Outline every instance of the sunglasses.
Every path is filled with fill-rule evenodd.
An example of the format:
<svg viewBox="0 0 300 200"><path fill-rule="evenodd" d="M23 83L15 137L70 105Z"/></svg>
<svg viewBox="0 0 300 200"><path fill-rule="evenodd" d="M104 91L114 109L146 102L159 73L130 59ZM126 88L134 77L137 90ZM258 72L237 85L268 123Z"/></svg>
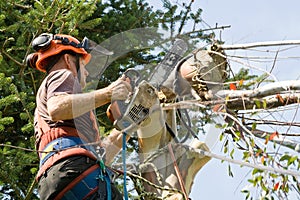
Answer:
<svg viewBox="0 0 300 200"><path fill-rule="evenodd" d="M79 43L73 42L75 41L71 41L66 37L64 37L56 35L45 33L43 33L32 41L32 46L35 51L43 51L47 50L50 46L52 40L60 40L62 45L70 45L76 48L82 48L88 53L89 53L93 50L105 55L112 55L112 52L111 52L104 48L99 45L86 37Z"/></svg>

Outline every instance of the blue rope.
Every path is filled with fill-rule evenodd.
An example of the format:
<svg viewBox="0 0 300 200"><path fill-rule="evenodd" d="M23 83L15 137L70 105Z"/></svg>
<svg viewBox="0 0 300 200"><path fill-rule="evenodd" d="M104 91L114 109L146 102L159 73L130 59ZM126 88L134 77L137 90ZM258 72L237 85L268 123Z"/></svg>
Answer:
<svg viewBox="0 0 300 200"><path fill-rule="evenodd" d="M108 174L107 173L104 177L104 178L106 182L107 196L107 200L112 200L111 184L111 182Z"/></svg>
<svg viewBox="0 0 300 200"><path fill-rule="evenodd" d="M124 132L123 131L122 144L122 152L123 168L124 173L123 176L124 177L123 180L124 196L125 200L128 200L128 193L126 183L127 170L126 169L126 135L128 135Z"/></svg>

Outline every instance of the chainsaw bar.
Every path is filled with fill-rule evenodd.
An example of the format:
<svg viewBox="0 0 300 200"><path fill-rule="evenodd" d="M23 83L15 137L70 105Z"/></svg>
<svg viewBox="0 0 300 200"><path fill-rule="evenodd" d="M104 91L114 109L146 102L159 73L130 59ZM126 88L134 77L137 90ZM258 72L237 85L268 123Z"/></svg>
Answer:
<svg viewBox="0 0 300 200"><path fill-rule="evenodd" d="M177 39L162 61L155 67L154 71L150 76L149 83L159 90L160 88L167 79L173 70L176 65L183 56L185 52L186 52L188 48L187 44L184 40L180 39Z"/></svg>

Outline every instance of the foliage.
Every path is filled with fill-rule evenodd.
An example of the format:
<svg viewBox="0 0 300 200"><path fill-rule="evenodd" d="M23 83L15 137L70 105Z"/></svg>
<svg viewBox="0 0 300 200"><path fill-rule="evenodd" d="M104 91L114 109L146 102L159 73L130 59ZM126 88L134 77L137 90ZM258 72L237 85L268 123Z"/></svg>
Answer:
<svg viewBox="0 0 300 200"><path fill-rule="evenodd" d="M45 75L27 67L25 61L26 56L33 51L30 45L33 38L44 32L71 34L80 39L86 36L98 43L120 32L136 28L147 27L162 27L174 34L181 34L182 30L175 31L175 23L185 24L187 20L193 19L195 24L200 23L199 17L201 9L194 13L186 7L181 10L170 2L164 0L164 8L156 10L147 2L143 0L116 0L100 2L99 0L81 1L74 0L52 1L42 0L38 1L32 0L9 0L0 2L0 53L0 145L0 158L1 162L0 173L0 197L12 199L21 199L25 196L38 168L38 160L36 154L25 149L34 149L33 124L33 116L35 105L35 96L39 86ZM126 68L147 62L156 62L160 58L146 53L131 52L112 63L98 87L102 87L117 79ZM102 126L108 131L111 127L111 123L105 118L105 108L98 112L98 118ZM18 146L24 149L11 149L9 145ZM201 37L211 38L201 32ZM30 198L37 198L36 193ZM176 13L176 19L172 16Z"/></svg>

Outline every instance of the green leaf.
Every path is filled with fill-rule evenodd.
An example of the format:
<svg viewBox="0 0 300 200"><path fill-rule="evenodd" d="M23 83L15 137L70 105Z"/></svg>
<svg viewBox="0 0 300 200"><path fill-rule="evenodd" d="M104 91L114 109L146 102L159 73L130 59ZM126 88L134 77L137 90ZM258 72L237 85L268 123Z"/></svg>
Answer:
<svg viewBox="0 0 300 200"><path fill-rule="evenodd" d="M228 172L229 176L234 177L233 173L231 169L231 165L228 165Z"/></svg>
<svg viewBox="0 0 300 200"><path fill-rule="evenodd" d="M292 164L292 162L293 164L296 159L297 161L298 156L294 156L289 159L287 164L288 166Z"/></svg>
<svg viewBox="0 0 300 200"><path fill-rule="evenodd" d="M254 122L252 125L252 130L256 130L257 126L258 125Z"/></svg>
<svg viewBox="0 0 300 200"><path fill-rule="evenodd" d="M260 100L254 100L254 102L258 109L262 108L261 107L261 103Z"/></svg>
<svg viewBox="0 0 300 200"><path fill-rule="evenodd" d="M78 27L83 28L88 29L86 30L92 29L97 26L102 22L102 19L100 18L95 18L97 19L93 19L85 22L79 25L81 26Z"/></svg>
<svg viewBox="0 0 300 200"><path fill-rule="evenodd" d="M263 109L267 109L267 100L265 99L263 99Z"/></svg>
<svg viewBox="0 0 300 200"><path fill-rule="evenodd" d="M252 175L254 175L258 173L262 173L263 171L263 170L255 168L254 170L253 168Z"/></svg>
<svg viewBox="0 0 300 200"><path fill-rule="evenodd" d="M291 156L286 154L282 156L279 161L282 161L287 160L287 161L291 159Z"/></svg>
<svg viewBox="0 0 300 200"><path fill-rule="evenodd" d="M31 168L30 171L33 175L36 175L38 169L36 168Z"/></svg>
<svg viewBox="0 0 300 200"><path fill-rule="evenodd" d="M12 117L5 117L0 119L0 124L4 125L8 125L13 123L14 122L14 118Z"/></svg>
<svg viewBox="0 0 300 200"><path fill-rule="evenodd" d="M215 128L222 128L222 124L219 124L219 123L215 125Z"/></svg>
<svg viewBox="0 0 300 200"><path fill-rule="evenodd" d="M260 183L262 184L260 184L263 190L267 192L269 192L269 190L263 182Z"/></svg>
<svg viewBox="0 0 300 200"><path fill-rule="evenodd" d="M235 150L233 148L230 153L230 156L233 160L233 155Z"/></svg>
<svg viewBox="0 0 300 200"><path fill-rule="evenodd" d="M45 9L45 8L41 2L39 1L35 1L34 6L38 12L39 10L40 13L44 13Z"/></svg>

